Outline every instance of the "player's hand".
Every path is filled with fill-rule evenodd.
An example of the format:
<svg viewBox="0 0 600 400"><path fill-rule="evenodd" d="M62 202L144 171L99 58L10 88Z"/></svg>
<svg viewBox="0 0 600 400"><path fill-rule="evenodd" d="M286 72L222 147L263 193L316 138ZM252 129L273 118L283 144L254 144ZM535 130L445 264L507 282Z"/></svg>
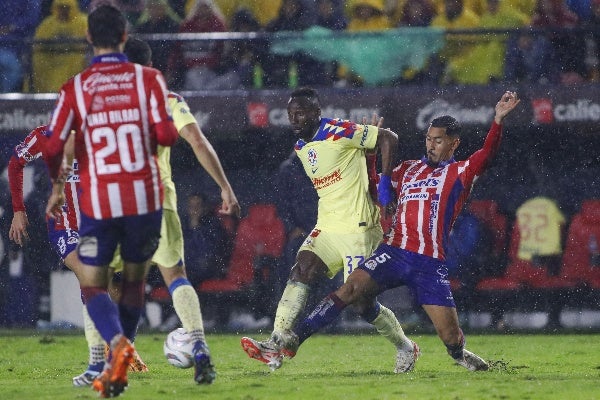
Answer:
<svg viewBox="0 0 600 400"><path fill-rule="evenodd" d="M241 216L241 209L237 199L235 195L231 189L221 190L221 197L223 201L221 207L218 212L221 214L234 216L238 218Z"/></svg>
<svg viewBox="0 0 600 400"><path fill-rule="evenodd" d="M46 216L50 218L58 218L61 216L62 208L65 202L64 189L64 183L55 183L53 186L52 192L48 200L46 208Z"/></svg>
<svg viewBox="0 0 600 400"><path fill-rule="evenodd" d="M27 215L25 211L18 211L14 213L12 222L10 227L9 234L9 239L14 241L17 245L24 246L29 240L29 236L27 231L27 227L29 224Z"/></svg>
<svg viewBox="0 0 600 400"><path fill-rule="evenodd" d="M370 125L373 125L379 128L381 128L383 121L383 117L379 117L378 115L374 113L371 118L371 122ZM363 124L367 124L367 118L366 116L362 118L362 122Z"/></svg>
<svg viewBox="0 0 600 400"><path fill-rule="evenodd" d="M516 92L506 91L500 100L496 105L495 110L495 121L497 124L501 124L503 120L521 101L518 97Z"/></svg>

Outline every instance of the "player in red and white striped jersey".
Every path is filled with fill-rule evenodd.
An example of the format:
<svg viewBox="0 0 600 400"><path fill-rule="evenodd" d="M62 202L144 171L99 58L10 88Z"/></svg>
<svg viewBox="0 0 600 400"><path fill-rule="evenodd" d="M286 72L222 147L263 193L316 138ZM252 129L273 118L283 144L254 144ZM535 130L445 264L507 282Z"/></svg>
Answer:
<svg viewBox="0 0 600 400"><path fill-rule="evenodd" d="M381 179L379 185L390 180L398 195L397 208L391 230L388 236L369 258L351 273L344 285L324 299L305 320L298 325L294 333L288 333L286 345L293 351L306 339L336 318L347 305L368 309L375 304L377 295L389 289L406 285L431 319L441 340L456 363L472 371L487 370L489 365L480 357L465 349L465 339L459 323L455 305L449 283L444 251L452 225L465 202L475 180L485 170L498 148L501 136L501 122L520 103L515 92L505 92L495 108L495 116L483 147L463 162L454 160L453 155L460 142L460 125L452 116L444 116L433 119L425 137L427 153L423 159L403 162L394 171L391 178ZM406 351L404 355L398 354L411 369L418 356L418 346L412 351Z"/></svg>
<svg viewBox="0 0 600 400"><path fill-rule="evenodd" d="M8 174L13 210L13 217L8 237L20 246L25 246L29 239L27 228L29 224L23 197L23 175L25 166L38 159L46 159L47 126L40 126L29 133L24 140L15 147L13 156L9 159ZM79 240L79 204L78 200L79 186L78 160L67 161L72 165L71 171L65 179L65 203L56 217L47 217L48 238L50 243L65 265L79 277L82 268L75 251ZM104 353L105 343L95 327L84 306L82 308L84 329L89 351L89 361L87 369L81 374L73 378L73 386L87 386L91 384L95 376L102 372L104 365ZM138 371L143 371L148 369L136 353L136 368L131 370ZM121 258L116 256L110 266L118 271L122 268ZM71 149L67 152L72 155L73 137L65 145Z"/></svg>
<svg viewBox="0 0 600 400"><path fill-rule="evenodd" d="M122 51L127 38L126 19L118 9L109 5L100 5L88 15L88 40L93 45L94 55L91 66L65 83L61 89L49 128L50 132L47 149L50 175L54 181L53 188L46 210L49 215L57 214L64 201L63 189L64 181L60 176L64 144L71 132L75 131L75 157L78 161L81 184L80 204L81 208L80 240L77 251L83 266L79 280L89 315L105 341L110 344L112 355L102 374L94 380L93 387L104 397L116 397L128 386L127 368L133 359L134 348L132 344L144 304L144 290L147 267L157 247L161 229L163 189L156 157L158 144L168 146L174 144L178 136L166 102L168 92L163 76L158 70L129 62ZM124 263L122 293L118 306L111 301L107 291L107 268L118 245Z"/></svg>

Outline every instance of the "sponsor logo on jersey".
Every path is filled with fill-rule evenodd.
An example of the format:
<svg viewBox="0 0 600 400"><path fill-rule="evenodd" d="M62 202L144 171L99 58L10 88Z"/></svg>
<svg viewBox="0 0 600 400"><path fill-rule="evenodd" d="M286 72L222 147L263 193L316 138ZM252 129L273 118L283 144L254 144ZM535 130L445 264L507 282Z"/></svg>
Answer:
<svg viewBox="0 0 600 400"><path fill-rule="evenodd" d="M412 182L406 183L402 185L401 190L402 192L406 191L410 189L417 189L426 187L429 188L435 187L439 185L440 181L439 179L431 178L427 178L425 179L419 180Z"/></svg>
<svg viewBox="0 0 600 400"><path fill-rule="evenodd" d="M402 204L408 201L415 200L427 200L429 197L429 193L425 192L420 192L418 193L410 193L403 196L402 197L400 201L401 203Z"/></svg>
<svg viewBox="0 0 600 400"><path fill-rule="evenodd" d="M341 173L341 172L338 168L337 170L321 178L312 178L312 181L314 186L316 190L322 189L342 180Z"/></svg>

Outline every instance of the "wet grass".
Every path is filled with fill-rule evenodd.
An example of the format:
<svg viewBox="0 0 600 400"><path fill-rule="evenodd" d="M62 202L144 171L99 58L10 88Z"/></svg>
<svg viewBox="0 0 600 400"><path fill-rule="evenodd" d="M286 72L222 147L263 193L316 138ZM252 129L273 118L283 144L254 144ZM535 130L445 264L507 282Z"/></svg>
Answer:
<svg viewBox="0 0 600 400"><path fill-rule="evenodd" d="M468 335L468 348L490 361L492 368L487 372L472 373L454 364L437 338L430 334L418 334L410 336L421 346L422 354L413 373L401 375L393 374L395 351L386 340L376 335L319 335L308 340L294 359L286 361L281 369L271 373L265 365L250 359L242 351L239 342L241 335L209 335L209 343L218 374L217 380L210 386L197 386L192 379L192 370L180 370L168 365L162 354L163 334L144 333L137 338L136 346L151 370L147 374L130 374L130 387L121 397L125 399L237 399L242 400L275 399L478 399L600 399L600 334L536 335ZM0 399L85 399L98 398L90 388L72 388L71 379L86 367L87 352L83 334L56 335L31 331L0 332Z"/></svg>

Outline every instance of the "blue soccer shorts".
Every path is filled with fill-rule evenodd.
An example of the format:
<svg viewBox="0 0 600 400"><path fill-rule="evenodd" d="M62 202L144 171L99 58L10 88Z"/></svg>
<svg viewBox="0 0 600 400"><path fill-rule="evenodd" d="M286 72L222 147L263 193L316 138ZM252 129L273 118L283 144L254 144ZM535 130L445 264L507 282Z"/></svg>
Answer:
<svg viewBox="0 0 600 400"><path fill-rule="evenodd" d="M448 269L443 261L416 253L397 248L386 244L381 244L370 257L365 260L358 268L365 270L379 285L381 292L390 289L402 286L408 287L419 305L436 305L450 307L455 307L455 305L448 278Z"/></svg>

